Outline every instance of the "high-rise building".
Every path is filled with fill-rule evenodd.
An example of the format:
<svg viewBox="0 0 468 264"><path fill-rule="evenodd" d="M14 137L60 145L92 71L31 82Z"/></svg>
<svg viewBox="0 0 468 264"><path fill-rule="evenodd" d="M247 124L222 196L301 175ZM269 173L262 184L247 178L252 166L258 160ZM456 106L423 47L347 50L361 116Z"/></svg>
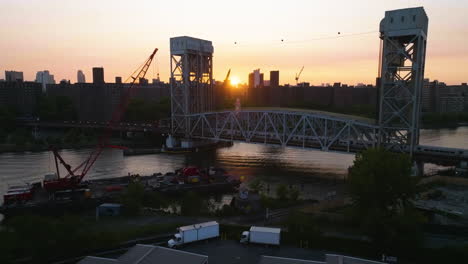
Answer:
<svg viewBox="0 0 468 264"><path fill-rule="evenodd" d="M77 75L77 83L86 83L86 81L84 73L83 74L82 70L78 70Z"/></svg>
<svg viewBox="0 0 468 264"><path fill-rule="evenodd" d="M18 115L22 117L30 118L36 116L37 107L38 99L41 94L42 87L40 83L32 82L24 82L11 81L7 82L0 82L0 106L7 106L16 109Z"/></svg>
<svg viewBox="0 0 468 264"><path fill-rule="evenodd" d="M438 109L440 113L453 112L463 112L465 108L465 97L457 95L458 94L448 94L445 96L440 97Z"/></svg>
<svg viewBox="0 0 468 264"><path fill-rule="evenodd" d="M51 75L48 70L43 70L45 71L39 71L36 73L36 77L35 82L40 83L41 83L42 87L42 92L45 93L46 91L46 85L49 84L55 84L55 82L54 75Z"/></svg>
<svg viewBox="0 0 468 264"><path fill-rule="evenodd" d="M263 74L260 73L260 69L256 69L251 73L249 75L249 88L257 88L261 86L263 86L263 77L262 79Z"/></svg>
<svg viewBox="0 0 468 264"><path fill-rule="evenodd" d="M253 73L249 73L248 80L248 88L250 89L254 88L254 75Z"/></svg>
<svg viewBox="0 0 468 264"><path fill-rule="evenodd" d="M94 67L92 68L93 74L93 83L96 84L103 84L104 82L104 68L102 67Z"/></svg>
<svg viewBox="0 0 468 264"><path fill-rule="evenodd" d="M115 83L117 84L121 84L122 82L122 77L118 76L116 76L115 79Z"/></svg>
<svg viewBox="0 0 468 264"><path fill-rule="evenodd" d="M24 81L23 74L23 72L11 71L5 71L5 79L7 82L16 81Z"/></svg>
<svg viewBox="0 0 468 264"><path fill-rule="evenodd" d="M275 88L279 87L279 71L270 71L270 81L269 85L271 88Z"/></svg>

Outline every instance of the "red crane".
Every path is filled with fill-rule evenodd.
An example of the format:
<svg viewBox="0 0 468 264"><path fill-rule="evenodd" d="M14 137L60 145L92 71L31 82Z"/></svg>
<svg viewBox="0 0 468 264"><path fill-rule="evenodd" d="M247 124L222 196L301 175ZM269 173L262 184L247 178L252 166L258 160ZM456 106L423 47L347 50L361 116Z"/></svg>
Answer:
<svg viewBox="0 0 468 264"><path fill-rule="evenodd" d="M53 179L44 179L43 186L48 191L53 191L71 189L78 187L78 186L89 171L99 156L105 148L124 148L119 146L109 145L109 139L113 129L120 121L125 110L129 104L129 100L136 90L138 81L142 78L144 78L158 49L156 48L142 66L135 70L129 79L131 79L131 83L128 89L124 93L117 108L113 112L111 119L103 134L99 138L97 146L91 153L88 158L75 168L73 168L68 164L64 160L53 146L50 148L54 155L55 162L57 173L57 177ZM68 174L66 177L61 178L60 175L58 162L67 170Z"/></svg>

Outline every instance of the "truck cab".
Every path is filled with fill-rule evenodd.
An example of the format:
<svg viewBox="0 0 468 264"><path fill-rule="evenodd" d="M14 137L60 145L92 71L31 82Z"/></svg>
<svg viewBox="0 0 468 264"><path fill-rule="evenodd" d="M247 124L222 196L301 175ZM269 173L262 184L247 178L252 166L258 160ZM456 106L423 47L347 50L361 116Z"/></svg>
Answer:
<svg viewBox="0 0 468 264"><path fill-rule="evenodd" d="M168 247L170 248L174 248L178 246L183 244L182 235L178 233L174 235L174 238L169 240L168 243Z"/></svg>
<svg viewBox="0 0 468 264"><path fill-rule="evenodd" d="M249 239L250 233L249 231L243 231L241 235L240 243L249 243Z"/></svg>

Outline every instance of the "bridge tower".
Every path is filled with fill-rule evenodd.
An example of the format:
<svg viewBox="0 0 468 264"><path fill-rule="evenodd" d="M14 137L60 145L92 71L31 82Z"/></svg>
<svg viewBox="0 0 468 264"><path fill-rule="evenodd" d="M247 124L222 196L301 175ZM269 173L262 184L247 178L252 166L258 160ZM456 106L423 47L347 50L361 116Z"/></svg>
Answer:
<svg viewBox="0 0 468 264"><path fill-rule="evenodd" d="M421 95L424 75L428 19L423 7L417 7L390 11L386 11L384 19L380 22L380 31L381 45L379 75L380 79L379 98L379 144L396 151L408 151L411 155L415 146L419 144L419 126L421 107Z"/></svg>
<svg viewBox="0 0 468 264"><path fill-rule="evenodd" d="M188 138L190 130L190 120L188 116L192 114L204 112L209 112L213 110L213 49L212 42L205 40L184 36L180 37L175 37L170 39L170 51L171 78L170 82L171 88L171 129L172 135L178 134L183 135Z"/></svg>

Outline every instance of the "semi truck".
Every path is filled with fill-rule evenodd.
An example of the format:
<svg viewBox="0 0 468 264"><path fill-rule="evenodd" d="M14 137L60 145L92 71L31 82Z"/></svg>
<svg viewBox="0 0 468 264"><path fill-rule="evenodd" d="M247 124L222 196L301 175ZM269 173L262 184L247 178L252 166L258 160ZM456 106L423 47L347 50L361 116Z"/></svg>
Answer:
<svg viewBox="0 0 468 264"><path fill-rule="evenodd" d="M281 229L279 228L260 227L256 226L251 226L250 231L246 231L242 232L240 242L243 243L254 243L270 245L280 245Z"/></svg>
<svg viewBox="0 0 468 264"><path fill-rule="evenodd" d="M201 223L192 225L184 226L177 228L177 232L174 236L174 238L168 241L168 247L173 248L179 247L185 244L198 241L203 240L219 237L219 225L215 220L210 222Z"/></svg>

